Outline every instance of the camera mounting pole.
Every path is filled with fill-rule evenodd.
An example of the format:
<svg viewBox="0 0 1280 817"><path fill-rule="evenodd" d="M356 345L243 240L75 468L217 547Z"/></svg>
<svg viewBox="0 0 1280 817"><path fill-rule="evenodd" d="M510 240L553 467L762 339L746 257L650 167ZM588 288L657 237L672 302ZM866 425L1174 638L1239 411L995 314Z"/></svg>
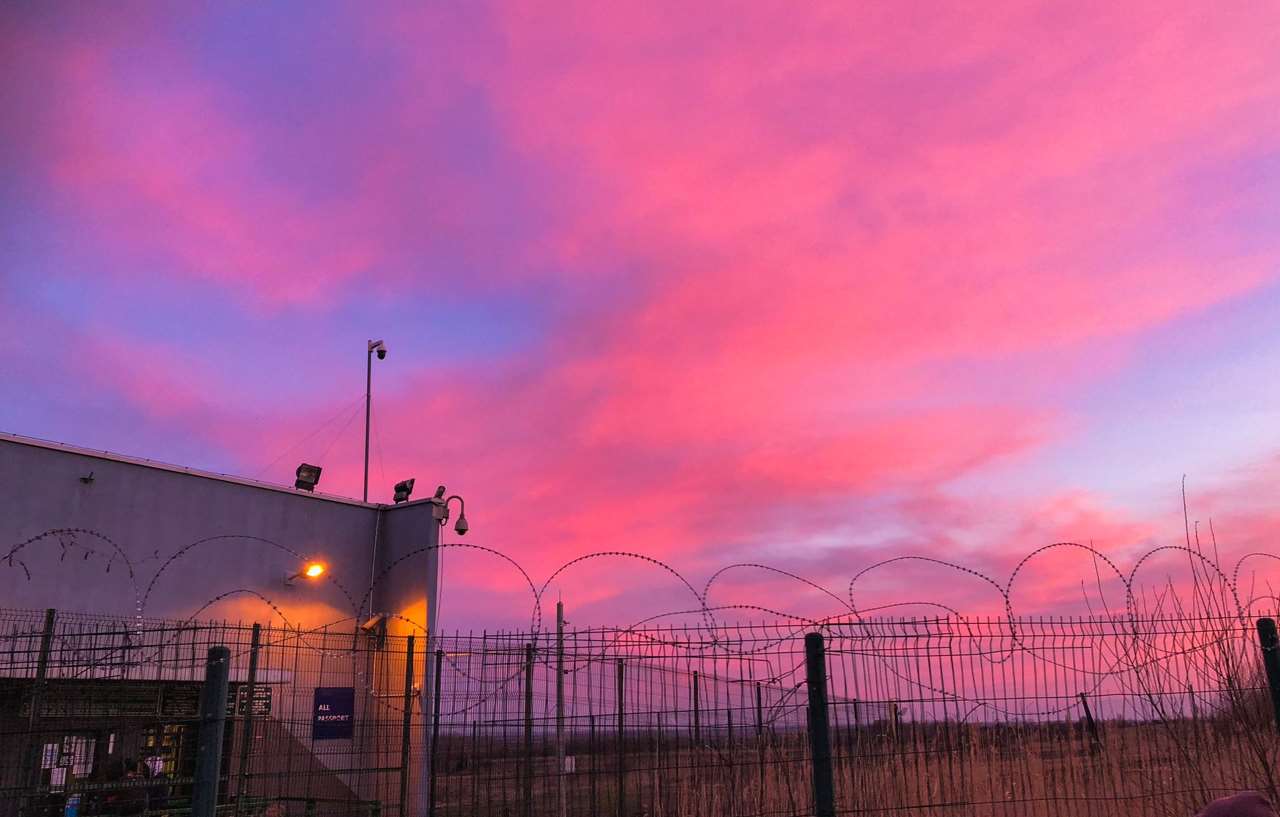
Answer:
<svg viewBox="0 0 1280 817"><path fill-rule="evenodd" d="M367 503L368 499L368 484L370 429L371 405L371 372L373 355L376 351L379 360L385 359L387 352L387 348L383 340L369 340L367 347L366 394L366 414L364 448L364 475L362 500Z"/></svg>

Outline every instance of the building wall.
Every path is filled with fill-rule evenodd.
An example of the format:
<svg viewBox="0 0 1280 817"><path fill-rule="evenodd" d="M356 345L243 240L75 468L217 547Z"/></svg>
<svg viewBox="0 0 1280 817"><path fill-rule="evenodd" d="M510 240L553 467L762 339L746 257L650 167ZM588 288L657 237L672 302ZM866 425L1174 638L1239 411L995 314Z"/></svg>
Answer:
<svg viewBox="0 0 1280 817"><path fill-rule="evenodd" d="M435 611L427 590L435 585L439 528L428 500L384 506L241 481L0 434L0 607L133 617L285 623L306 629L325 627L352 632L373 613L389 613L389 633L417 637L413 758L421 758L429 711L423 691L431 690L426 629ZM403 657L387 654L348 678L332 664L325 685L352 685L367 696L372 692L369 677L386 674L394 689L403 685ZM320 763L355 766L364 749L357 740L326 745ZM298 572L309 558L326 562L329 571L319 582L300 578L286 584L285 577ZM409 794L415 812L421 808L425 781L416 761ZM400 710L369 712L361 705L362 720L400 719ZM310 742L306 719L285 725L304 743ZM308 702L313 688L295 681L289 692Z"/></svg>
<svg viewBox="0 0 1280 817"><path fill-rule="evenodd" d="M373 575L404 554L434 542L437 529L425 500L387 507L240 482L0 437L0 557L12 556L0 564L0 606L108 614L255 620L273 616L273 605L294 625L308 627L368 614L367 599ZM422 554L385 573L372 596L379 610L390 610L426 626L426 591L434 578L435 552ZM323 579L284 581L310 557L324 561L330 569ZM54 529L74 531L21 543Z"/></svg>

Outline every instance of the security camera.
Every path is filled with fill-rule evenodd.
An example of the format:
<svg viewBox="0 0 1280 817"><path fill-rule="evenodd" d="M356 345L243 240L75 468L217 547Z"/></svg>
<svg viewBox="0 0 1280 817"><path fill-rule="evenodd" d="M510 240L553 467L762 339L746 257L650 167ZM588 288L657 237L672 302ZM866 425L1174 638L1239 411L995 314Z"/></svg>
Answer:
<svg viewBox="0 0 1280 817"><path fill-rule="evenodd" d="M378 649L382 649L385 645L387 633L387 626L388 618L386 614L376 614L361 625L361 630L373 639L374 646Z"/></svg>
<svg viewBox="0 0 1280 817"><path fill-rule="evenodd" d="M377 358L381 360L385 359L387 352L385 347L377 348Z"/></svg>

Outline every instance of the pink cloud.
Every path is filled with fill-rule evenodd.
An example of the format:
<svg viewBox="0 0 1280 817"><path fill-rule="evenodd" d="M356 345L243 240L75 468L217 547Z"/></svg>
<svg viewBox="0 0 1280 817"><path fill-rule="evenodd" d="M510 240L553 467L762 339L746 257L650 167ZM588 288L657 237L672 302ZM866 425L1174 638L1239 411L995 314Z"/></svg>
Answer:
<svg viewBox="0 0 1280 817"><path fill-rule="evenodd" d="M412 10L365 31L395 55L395 109L374 111L385 130L375 149L341 139L326 144L345 171L340 191L326 197L269 172L281 132L244 111L225 82L199 73L181 52L166 53L167 76L147 82L118 68L128 32L74 50L41 41L27 53L63 100L49 121L48 174L72 210L130 258L160 258L166 275L213 281L257 304L325 303L371 270L402 266L406 244L429 259L440 236L483 258L490 242L511 241L491 270L447 280L420 270L391 276L419 295L440 286L520 288L530 264L561 294L545 339L481 373L434 359L378 406L380 426L399 443L378 469L386 478L443 473L475 503L474 533L543 572L589 549L637 549L699 569L782 540L799 543L782 555L846 577L862 560L858 515L877 502L892 506L876 523L906 529L893 544L936 556L966 548L954 526L984 530L983 510L944 500L950 483L1058 437L1071 420L1046 394L1073 388L1122 363L1135 337L1274 282L1277 255L1196 239L1229 212L1229 200L1188 201L1186 174L1280 137L1280 64L1251 15L1133 6L1056 13L1016 3L986 9L983 19L907 6L681 9L505 6L475 22L444 53L421 46L453 39L447 15ZM205 405L235 379L191 359L141 365L125 334L99 329L81 370L136 402L146 415L189 427L249 456L304 424L294 415L248 421L243 406ZM415 161L450 124L440 65L491 109L493 137L521 161L519 171L542 181L528 238L476 231L501 179L475 177L442 161L426 192ZM1171 527L1130 515L1086 494L1067 492L989 511L1008 520L990 538L994 562L1056 539L1094 539L1124 553ZM1025 604L1048 606L1078 597L1080 554L1061 551L1036 561ZM326 488L357 493L359 456L347 445L326 460ZM593 603L604 603L623 581L587 569L578 581ZM458 574L496 594L510 587L464 559ZM810 553L825 536L853 544L822 559ZM957 602L989 604L982 586L957 592ZM1243 538L1260 539L1271 523L1262 510ZM993 370L1011 373L995 388L984 377Z"/></svg>

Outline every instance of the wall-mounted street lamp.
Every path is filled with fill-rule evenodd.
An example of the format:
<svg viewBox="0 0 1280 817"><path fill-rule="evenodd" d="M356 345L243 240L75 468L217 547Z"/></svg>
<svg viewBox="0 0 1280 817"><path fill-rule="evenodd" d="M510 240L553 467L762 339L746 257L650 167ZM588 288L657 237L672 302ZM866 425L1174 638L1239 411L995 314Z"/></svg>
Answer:
<svg viewBox="0 0 1280 817"><path fill-rule="evenodd" d="M297 572L286 577L284 581L286 585L292 585L298 578L305 578L313 580L317 579L324 575L327 571L327 565L319 561L310 561Z"/></svg>
<svg viewBox="0 0 1280 817"><path fill-rule="evenodd" d="M433 516L442 526L449 518L448 503L454 500L459 501L459 515L454 527L455 532L459 535L464 535L470 530L465 515L465 500L459 495L452 495L445 498L446 486L440 485L431 499Z"/></svg>

